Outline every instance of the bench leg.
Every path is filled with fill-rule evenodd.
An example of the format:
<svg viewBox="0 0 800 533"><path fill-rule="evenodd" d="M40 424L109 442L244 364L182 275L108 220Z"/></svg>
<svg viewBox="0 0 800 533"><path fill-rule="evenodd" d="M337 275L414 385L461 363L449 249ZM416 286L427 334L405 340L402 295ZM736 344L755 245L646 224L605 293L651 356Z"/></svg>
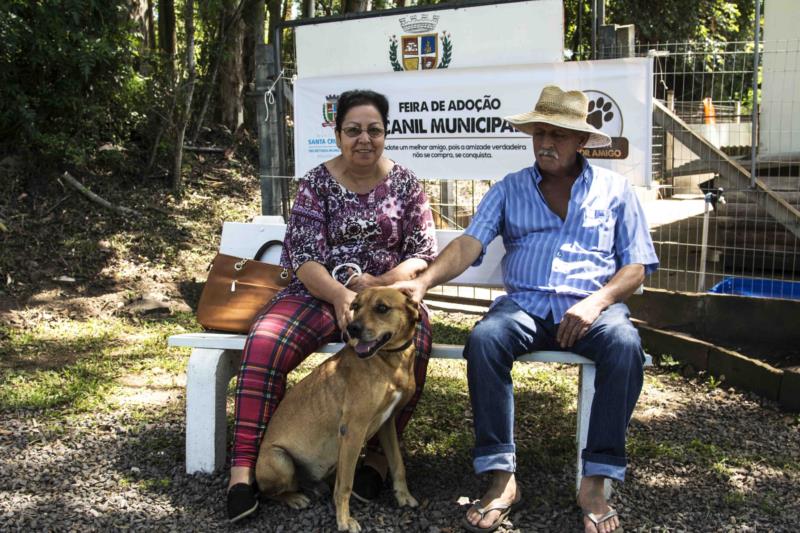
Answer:
<svg viewBox="0 0 800 533"><path fill-rule="evenodd" d="M583 460L581 454L587 443L590 416L595 390L594 384L596 372L596 366L588 364L580 364L577 407L577 426L576 430L577 452L576 491L576 495L580 487L583 469ZM610 479L606 479L604 488L605 498L610 498L612 490Z"/></svg>
<svg viewBox="0 0 800 533"><path fill-rule="evenodd" d="M210 473L224 465L226 449L226 394L229 381L236 372L235 364L237 360L236 352L214 349L194 348L190 357L187 369L186 420L186 473Z"/></svg>

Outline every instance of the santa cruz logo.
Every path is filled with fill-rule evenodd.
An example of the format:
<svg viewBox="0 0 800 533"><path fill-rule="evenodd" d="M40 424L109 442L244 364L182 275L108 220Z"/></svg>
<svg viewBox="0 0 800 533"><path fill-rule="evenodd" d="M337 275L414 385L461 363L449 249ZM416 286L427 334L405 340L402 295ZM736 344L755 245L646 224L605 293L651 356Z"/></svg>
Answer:
<svg viewBox="0 0 800 533"><path fill-rule="evenodd" d="M444 31L440 34L433 31L439 20L439 15L428 16L428 13L400 18L400 25L407 34L401 36L399 40L396 35L390 36L389 59L394 71L414 70L443 69L448 67L452 56L452 46L451 35ZM398 45L400 49L402 63L398 58Z"/></svg>
<svg viewBox="0 0 800 533"><path fill-rule="evenodd" d="M322 114L323 118L322 127L334 127L335 123L337 107L339 95L328 95L322 107Z"/></svg>
<svg viewBox="0 0 800 533"><path fill-rule="evenodd" d="M617 103L609 94L595 90L583 90L584 94L589 98L587 123L600 130L610 136L613 143L607 147L583 149L582 153L585 157L600 159L624 159L628 157L628 139L622 136L623 132L623 112Z"/></svg>

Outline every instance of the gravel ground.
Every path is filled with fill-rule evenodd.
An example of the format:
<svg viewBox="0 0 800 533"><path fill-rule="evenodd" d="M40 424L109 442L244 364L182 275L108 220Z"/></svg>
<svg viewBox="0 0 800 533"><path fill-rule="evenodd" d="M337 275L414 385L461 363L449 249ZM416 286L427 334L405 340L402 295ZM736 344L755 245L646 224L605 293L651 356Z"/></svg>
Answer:
<svg viewBox="0 0 800 533"><path fill-rule="evenodd" d="M106 531L110 530L324 532L335 531L334 508L329 498L315 499L308 510L294 511L269 502L263 503L255 517L238 526L228 526L224 514L225 474L188 476L183 470L183 398L181 388L174 388L170 400L140 401L122 402L115 412L52 417L44 413L7 413L0 415L0 531ZM646 385L631 427L629 443L631 460L627 482L618 489L613 502L621 514L625 531L797 531L800 520L800 435L798 419L752 397L687 380L661 370L648 370ZM459 505L459 497L477 497L484 481L473 476L465 458L418 453L405 455L410 489L422 505L417 509L397 509L387 492L373 504L352 503L353 513L367 532L415 531L432 533L458 531L465 508ZM572 499L570 464L554 470L521 456L519 474L527 504L500 531L577 531L581 523Z"/></svg>

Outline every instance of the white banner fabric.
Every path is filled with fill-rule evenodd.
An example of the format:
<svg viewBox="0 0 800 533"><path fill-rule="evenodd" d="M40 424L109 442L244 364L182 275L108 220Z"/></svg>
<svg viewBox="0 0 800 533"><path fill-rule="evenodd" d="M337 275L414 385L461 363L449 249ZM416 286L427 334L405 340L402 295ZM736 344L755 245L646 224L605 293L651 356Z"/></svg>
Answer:
<svg viewBox="0 0 800 533"><path fill-rule="evenodd" d="M613 137L612 147L584 150L591 163L611 169L627 176L633 185L649 186L651 177L652 60L647 57L474 69L442 70L379 76L367 75L298 79L294 86L295 123L295 175L300 176L315 166L339 154L334 135L336 97L343 91L357 88L374 90L386 95L390 103L389 126L385 143L385 156L412 169L422 179L499 179L508 173L534 164L531 137L512 129L501 117L532 110L544 85L555 84L565 89L582 89L590 99L588 122Z"/></svg>
<svg viewBox="0 0 800 533"><path fill-rule="evenodd" d="M536 0L481 6L473 6L341 21L299 26L295 29L298 77L334 76L409 70L423 70L553 62L563 61L563 9L561 0Z"/></svg>

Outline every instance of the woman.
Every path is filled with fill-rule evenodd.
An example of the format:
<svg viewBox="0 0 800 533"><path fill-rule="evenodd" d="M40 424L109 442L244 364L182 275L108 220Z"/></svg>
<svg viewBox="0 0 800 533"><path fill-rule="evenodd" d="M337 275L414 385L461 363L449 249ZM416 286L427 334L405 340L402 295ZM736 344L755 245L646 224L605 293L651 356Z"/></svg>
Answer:
<svg viewBox="0 0 800 533"><path fill-rule="evenodd" d="M259 446L267 424L284 394L287 374L323 344L339 340L351 317L350 306L357 292L371 286L381 286L412 278L432 261L436 252L435 231L429 205L421 185L411 171L382 156L388 121L388 102L382 94L360 90L344 92L338 100L335 135L340 155L309 171L301 182L288 223L281 264L294 270L295 277L256 318L243 351L243 360L236 391L235 424L228 498L228 517L234 522L254 512L258 505L253 475ZM387 474L387 464L378 447L371 441L363 465L356 473L353 494L360 499L375 498ZM424 308L415 338L417 357L415 363L416 393L397 418L397 429L400 434L408 421L422 391L431 344L430 326ZM357 263L364 273L357 275L348 267L338 269L335 278L330 273L344 263Z"/></svg>

